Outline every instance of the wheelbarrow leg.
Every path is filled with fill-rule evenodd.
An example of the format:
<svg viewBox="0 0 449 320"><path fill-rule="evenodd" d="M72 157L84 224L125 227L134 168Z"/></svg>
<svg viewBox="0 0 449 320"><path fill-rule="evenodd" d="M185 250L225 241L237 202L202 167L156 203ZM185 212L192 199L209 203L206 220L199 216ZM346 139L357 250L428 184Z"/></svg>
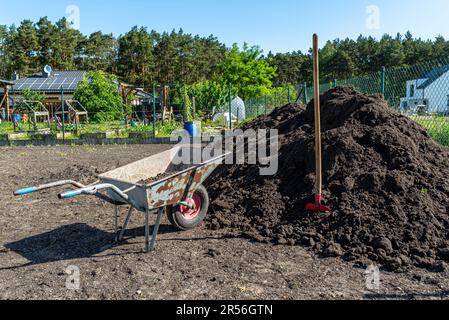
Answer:
<svg viewBox="0 0 449 320"><path fill-rule="evenodd" d="M153 251L155 247L157 235L158 235L160 225L162 217L164 213L164 208L160 208L162 209L158 209L157 215L156 222L154 226L153 233L150 246L149 249L149 251Z"/></svg>
<svg viewBox="0 0 449 320"><path fill-rule="evenodd" d="M145 253L148 253L149 251L149 211L150 210L146 209L145 214Z"/></svg>
<svg viewBox="0 0 449 320"><path fill-rule="evenodd" d="M123 240L124 234L126 230L130 220L133 211L133 207L132 205L129 209L125 222L125 223L122 229L118 238L118 241L121 242Z"/></svg>
<svg viewBox="0 0 449 320"><path fill-rule="evenodd" d="M114 228L114 232L116 236L116 241L115 239L116 243L118 239L118 223L119 209L117 205L115 207Z"/></svg>

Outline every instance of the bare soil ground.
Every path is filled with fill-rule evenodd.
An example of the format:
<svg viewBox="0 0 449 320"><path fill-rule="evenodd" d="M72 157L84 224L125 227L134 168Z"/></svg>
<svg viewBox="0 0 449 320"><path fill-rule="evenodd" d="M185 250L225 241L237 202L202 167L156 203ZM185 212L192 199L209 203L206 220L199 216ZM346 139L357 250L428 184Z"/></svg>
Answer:
<svg viewBox="0 0 449 320"><path fill-rule="evenodd" d="M95 175L165 150L171 146L137 145L136 146L22 147L0 149L0 298L5 299L344 299L440 299L449 297L449 272L436 273L414 268L404 273L381 272L379 290L367 289L365 270L336 258L321 259L300 246L279 246L250 242L227 230L211 231L203 227L190 232L176 232L164 218L155 253L143 254L143 218L140 214L133 217L125 242L117 247L114 243L113 220L113 207L93 197L82 197L71 200L58 200L56 196L61 190L53 190L24 197L12 197L13 190L64 178L74 178L86 183L95 181ZM80 269L80 290L66 289L67 269L70 265ZM121 208L122 221L127 208Z"/></svg>

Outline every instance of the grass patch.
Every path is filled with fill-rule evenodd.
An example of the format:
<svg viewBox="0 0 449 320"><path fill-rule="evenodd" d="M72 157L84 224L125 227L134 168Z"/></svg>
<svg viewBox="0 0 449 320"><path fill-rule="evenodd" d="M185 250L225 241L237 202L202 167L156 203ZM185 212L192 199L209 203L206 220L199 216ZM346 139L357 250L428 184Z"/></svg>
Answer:
<svg viewBox="0 0 449 320"><path fill-rule="evenodd" d="M170 137L173 132L173 131L183 129L183 124L179 122L173 121L164 122L163 126L162 123L158 123L158 124L155 129L157 138L163 138Z"/></svg>
<svg viewBox="0 0 449 320"><path fill-rule="evenodd" d="M449 146L449 116L413 116L409 117L426 129L430 136L443 145Z"/></svg>
<svg viewBox="0 0 449 320"><path fill-rule="evenodd" d="M14 132L13 129L13 124L8 122L3 122L1 123L0 124L0 135L5 134L10 134Z"/></svg>
<svg viewBox="0 0 449 320"><path fill-rule="evenodd" d="M153 126L151 122L149 125L141 125L139 124L135 126L127 125L123 122L116 121L116 122L95 123L83 124L79 125L77 131L75 125L65 124L65 132L72 134L66 136L66 140L78 139L81 134L100 133L114 132L114 134L107 137L110 138L127 138L130 132L148 132L153 134ZM170 137L173 131L181 129L184 127L182 122L172 121L165 121L163 125L161 121L157 123L155 129L157 138L165 138ZM9 122L0 123L0 135L5 134L13 134L14 132L13 124ZM50 133L63 133L55 124L51 124L50 129ZM215 133L220 131L208 128L204 124L202 128L204 133ZM27 124L22 123L20 127L23 131L32 131ZM44 123L39 123L37 128L42 129L49 127Z"/></svg>

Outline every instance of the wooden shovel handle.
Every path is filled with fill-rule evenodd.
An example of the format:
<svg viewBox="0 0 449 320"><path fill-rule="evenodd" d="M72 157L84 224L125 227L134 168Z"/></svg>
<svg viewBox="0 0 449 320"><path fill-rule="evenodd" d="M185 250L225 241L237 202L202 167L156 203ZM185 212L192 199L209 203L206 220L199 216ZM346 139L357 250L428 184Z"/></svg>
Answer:
<svg viewBox="0 0 449 320"><path fill-rule="evenodd" d="M314 91L314 100L315 122L315 150L316 172L316 182L315 189L316 195L321 195L322 191L322 159L321 140L320 101L320 91L319 68L319 56L318 35L314 33L313 38L313 69Z"/></svg>

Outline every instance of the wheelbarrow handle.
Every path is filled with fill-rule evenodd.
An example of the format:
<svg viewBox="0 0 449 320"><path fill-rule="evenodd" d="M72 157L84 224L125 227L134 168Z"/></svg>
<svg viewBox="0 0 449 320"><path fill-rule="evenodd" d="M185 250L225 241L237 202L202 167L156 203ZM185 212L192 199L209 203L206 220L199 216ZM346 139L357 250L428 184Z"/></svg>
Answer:
<svg viewBox="0 0 449 320"><path fill-rule="evenodd" d="M14 194L16 196L22 195L26 195L32 193L33 193L39 190L38 187L28 187L30 188L26 188L15 191Z"/></svg>
<svg viewBox="0 0 449 320"><path fill-rule="evenodd" d="M25 195L43 190L57 187L67 185L71 185L80 188L86 187L84 185L78 182L70 180L61 180L63 181L58 181L51 183L43 185L30 187L18 190L14 192L14 195L17 196Z"/></svg>
<svg viewBox="0 0 449 320"><path fill-rule="evenodd" d="M80 189L68 191L60 194L58 196L59 199L63 199L72 198L83 194L87 194L91 195L96 193L96 191L95 187L86 187Z"/></svg>
<svg viewBox="0 0 449 320"><path fill-rule="evenodd" d="M75 190L73 191L66 192L64 193L59 195L59 198L62 199L66 199L78 196L82 194L83 192L79 190Z"/></svg>
<svg viewBox="0 0 449 320"><path fill-rule="evenodd" d="M100 191L107 190L111 191L117 195L122 199L124 203L128 204L137 209L144 211L144 208L139 207L137 203L123 191L116 186L112 184L103 183L103 184L92 185L78 189L65 192L58 195L59 199L65 199L75 197L81 195L88 195L95 196L99 198L104 201L117 205L118 201L100 193Z"/></svg>
<svg viewBox="0 0 449 320"><path fill-rule="evenodd" d="M59 194L58 197L61 199L65 199L75 197L83 194L90 195L95 195L100 191L105 189L109 189L117 194L126 201L130 200L129 199L128 195L114 185L110 184L97 184L99 185L90 186L81 188L76 190L72 190L64 193Z"/></svg>

